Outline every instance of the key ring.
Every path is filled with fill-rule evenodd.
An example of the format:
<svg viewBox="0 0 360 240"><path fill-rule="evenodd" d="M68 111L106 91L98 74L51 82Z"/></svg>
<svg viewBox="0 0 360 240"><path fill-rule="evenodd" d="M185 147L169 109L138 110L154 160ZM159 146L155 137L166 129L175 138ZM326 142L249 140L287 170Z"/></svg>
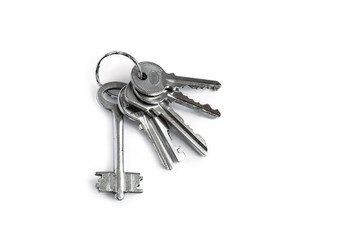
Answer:
<svg viewBox="0 0 360 240"><path fill-rule="evenodd" d="M106 54L98 61L95 73L96 79L97 82L100 87L103 85L100 80L99 73L100 65L103 59L112 55L118 54L116 55L122 55L126 57L127 57L133 61L136 66L138 70L138 77L141 79L143 75L142 71L139 64L136 59L129 54L125 52L119 51L111 51Z"/></svg>

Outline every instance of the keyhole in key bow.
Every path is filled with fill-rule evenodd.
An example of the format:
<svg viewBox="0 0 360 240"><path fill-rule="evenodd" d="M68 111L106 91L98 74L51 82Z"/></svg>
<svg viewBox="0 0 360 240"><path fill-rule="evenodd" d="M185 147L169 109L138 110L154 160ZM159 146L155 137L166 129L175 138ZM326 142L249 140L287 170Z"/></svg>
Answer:
<svg viewBox="0 0 360 240"><path fill-rule="evenodd" d="M142 76L140 79L142 80L146 80L147 78L147 76L143 71Z"/></svg>

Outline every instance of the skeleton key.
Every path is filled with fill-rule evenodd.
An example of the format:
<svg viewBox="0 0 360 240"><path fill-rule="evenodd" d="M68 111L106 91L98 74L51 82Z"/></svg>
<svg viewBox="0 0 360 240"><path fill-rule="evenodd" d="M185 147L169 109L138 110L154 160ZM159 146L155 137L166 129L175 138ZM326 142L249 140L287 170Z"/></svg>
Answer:
<svg viewBox="0 0 360 240"><path fill-rule="evenodd" d="M131 107L125 100L124 94L126 88L123 88L119 94L118 100L118 104L120 111L130 119L134 121L138 121L142 130L146 132L151 140L157 152L163 166L169 170L173 169L172 164L173 160L180 161L185 160L185 155L180 149L180 147L175 147L173 144L169 134L168 127L157 117L150 117L140 110Z"/></svg>
<svg viewBox="0 0 360 240"><path fill-rule="evenodd" d="M123 98L132 106L142 111L150 116L154 115L158 116L175 128L201 155L207 155L207 147L204 139L198 134L194 133L192 129L184 123L183 119L170 107L167 101L163 101L157 104L151 105L143 102L138 99L135 95L132 88L132 81L125 88L125 92Z"/></svg>
<svg viewBox="0 0 360 240"><path fill-rule="evenodd" d="M103 86L98 90L97 97L98 100L101 105L112 112L113 117L114 133L113 137L114 141L114 151L113 155L114 161L114 171L108 172L96 172L95 175L101 177L96 185L99 191L104 192L114 192L115 196L118 200L122 200L127 192L137 193L141 193L143 189L138 189L140 182L142 178L139 173L125 172L124 169L123 141L123 116L118 108L117 104L105 99L105 94L108 90L119 89L123 88L126 84L119 82L112 82L101 85Z"/></svg>
<svg viewBox="0 0 360 240"><path fill-rule="evenodd" d="M149 96L157 96L164 92L165 89L172 88L176 88L188 86L194 88L206 88L210 89L217 90L221 87L221 84L217 81L201 79L192 78L176 76L175 74L169 74L164 71L160 66L152 62L139 62L143 75L143 76L140 80L138 70L135 66L132 70L131 76L135 89L142 94Z"/></svg>

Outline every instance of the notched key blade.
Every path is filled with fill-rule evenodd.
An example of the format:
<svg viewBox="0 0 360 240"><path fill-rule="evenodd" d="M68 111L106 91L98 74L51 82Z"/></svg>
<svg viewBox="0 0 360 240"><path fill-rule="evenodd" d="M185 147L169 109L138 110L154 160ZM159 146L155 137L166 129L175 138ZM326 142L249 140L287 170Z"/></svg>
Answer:
<svg viewBox="0 0 360 240"><path fill-rule="evenodd" d="M218 109L214 109L208 104L202 104L198 102L197 102L185 95L181 92L176 90L169 93L168 96L173 101L181 105L188 107L206 114L212 117L216 118L221 116L221 114L219 110Z"/></svg>
<svg viewBox="0 0 360 240"><path fill-rule="evenodd" d="M97 172L96 171L95 176L99 176L98 182L96 184L96 188L101 192L115 192L116 190L115 185L116 179L116 175L113 171L111 172Z"/></svg>
<svg viewBox="0 0 360 240"><path fill-rule="evenodd" d="M168 74L169 73L165 74L165 79L168 87L183 87L188 86L192 88L198 89L198 88L202 89L204 88L208 89L217 90L221 88L221 83L217 81L211 80L202 79L186 77L178 76L172 73Z"/></svg>
<svg viewBox="0 0 360 240"><path fill-rule="evenodd" d="M140 187L140 181L144 180L143 179L143 177L139 174L141 173L125 172L125 192L138 193L142 193L143 191L144 190L137 188Z"/></svg>
<svg viewBox="0 0 360 240"><path fill-rule="evenodd" d="M165 101L160 103L158 108L156 110L160 117L161 117L182 135L194 148L200 154L206 156L207 154L207 146L204 139L198 134L195 133L190 127L191 126L186 125L183 119L169 106L168 102Z"/></svg>

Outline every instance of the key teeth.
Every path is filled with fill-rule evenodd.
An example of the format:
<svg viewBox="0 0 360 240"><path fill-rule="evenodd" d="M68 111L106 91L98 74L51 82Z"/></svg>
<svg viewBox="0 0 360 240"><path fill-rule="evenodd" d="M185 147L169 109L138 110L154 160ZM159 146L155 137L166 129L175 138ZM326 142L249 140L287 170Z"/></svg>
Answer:
<svg viewBox="0 0 360 240"><path fill-rule="evenodd" d="M208 89L216 91L220 89L221 88L221 84L220 86L206 86L208 87L203 86L199 86L187 85L189 87L196 90L201 89L201 90L204 89ZM182 88L186 87L184 86L180 87Z"/></svg>
<svg viewBox="0 0 360 240"><path fill-rule="evenodd" d="M203 89L207 89L216 90L220 89L221 85L221 83L217 81L212 80L200 79L195 79L186 77L182 77L178 76L173 73L169 73L168 75L167 73L167 78L168 86L174 87L178 87L182 88L186 86L187 86L194 89L199 89L197 88Z"/></svg>
<svg viewBox="0 0 360 240"><path fill-rule="evenodd" d="M197 90L199 89L204 90L202 89L207 89L216 91L220 89L221 85L219 87L211 86L197 86L189 85L185 85L183 86L179 86L176 88L180 88L191 87L189 88Z"/></svg>
<svg viewBox="0 0 360 240"><path fill-rule="evenodd" d="M140 180L141 182L143 180L143 176L140 175L140 173L126 172L125 173L125 178L126 192L138 193L142 193L143 191L144 190L137 188L140 187Z"/></svg>
<svg viewBox="0 0 360 240"><path fill-rule="evenodd" d="M113 172L96 172L95 175L100 177L98 180L98 181L95 186L101 192L114 192L115 190L115 173Z"/></svg>
<svg viewBox="0 0 360 240"><path fill-rule="evenodd" d="M170 113L178 119L183 125L187 127L190 132L198 138L201 142L205 151L206 152L202 152L198 150L200 154L207 155L207 146L205 140L199 134L195 133L193 129L188 125L185 122L183 118L179 115L169 106L167 102L162 102L164 103L161 103L162 108L166 111Z"/></svg>
<svg viewBox="0 0 360 240"><path fill-rule="evenodd" d="M176 102L179 104L187 104L184 106L187 106L193 108L193 109L201 111L210 115L213 117L220 117L221 115L220 111L218 109L214 109L208 104L201 104L200 102L196 102L196 101L190 98L179 91L177 91L170 94L174 97L175 102Z"/></svg>
<svg viewBox="0 0 360 240"><path fill-rule="evenodd" d="M117 193L116 186L115 187L116 178L116 174L113 172L96 172L95 175L100 177L97 183L96 184L96 188L101 192L115 192L116 194L116 198L120 200L124 197L121 193ZM135 193L142 193L143 191L144 190L137 188L140 187L140 181L142 181L144 177L139 174L141 173L125 172L125 189L124 193L128 192Z"/></svg>

